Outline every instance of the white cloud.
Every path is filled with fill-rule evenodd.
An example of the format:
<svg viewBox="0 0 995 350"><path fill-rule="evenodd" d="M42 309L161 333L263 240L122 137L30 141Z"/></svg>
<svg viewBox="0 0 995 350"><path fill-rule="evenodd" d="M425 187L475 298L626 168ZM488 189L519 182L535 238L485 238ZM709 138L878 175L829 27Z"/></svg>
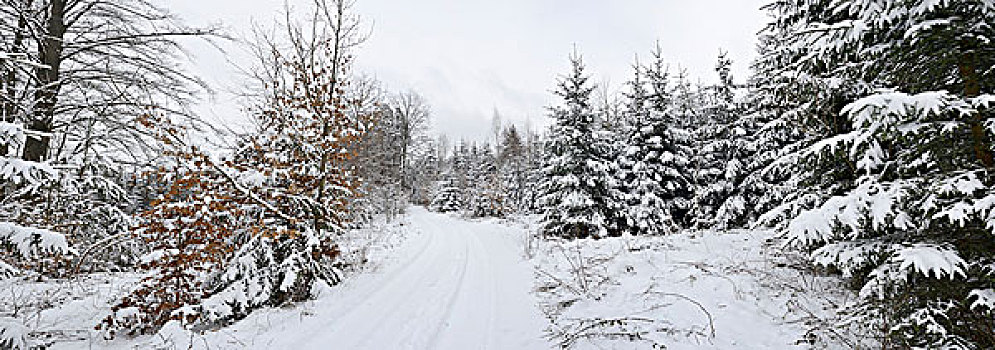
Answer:
<svg viewBox="0 0 995 350"><path fill-rule="evenodd" d="M490 118L494 108L498 108L506 119L521 124L529 114L537 125L553 97L549 92L556 76L567 69L567 54L575 44L584 55L595 81L609 80L615 85L629 78L633 54L645 57L658 39L668 60L687 68L692 77L707 82L716 80L713 69L719 49L726 49L735 60L734 72L741 81L748 73L748 65L754 54L755 36L765 18L759 8L766 0L636 0L614 1L575 0L512 0L490 1L440 0L399 1L395 0L358 0L358 11L373 28L373 35L359 53L358 68L383 80L394 90L414 89L425 96L433 106L437 131L460 137L482 138L489 133ZM203 0L169 0L168 7L195 23L203 24L220 20L236 31L247 31L252 19L268 24L280 11L283 1ZM196 69L214 82L229 83L235 81L231 70L223 67L225 60L203 44L192 49L199 54ZM226 98L214 110L226 115L238 113Z"/></svg>

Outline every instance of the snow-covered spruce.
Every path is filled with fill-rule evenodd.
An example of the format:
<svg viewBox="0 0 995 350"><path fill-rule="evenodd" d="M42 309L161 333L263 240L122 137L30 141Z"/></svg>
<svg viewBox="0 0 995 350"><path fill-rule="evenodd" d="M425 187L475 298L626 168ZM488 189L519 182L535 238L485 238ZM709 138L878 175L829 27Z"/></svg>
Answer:
<svg viewBox="0 0 995 350"><path fill-rule="evenodd" d="M504 216L507 210L505 201L507 194L502 187L503 183L500 178L497 158L491 150L491 146L485 143L482 147L475 147L472 166L469 176L472 186L469 199L469 213L475 217L499 217Z"/></svg>
<svg viewBox="0 0 995 350"><path fill-rule="evenodd" d="M446 173L445 178L437 187L438 188L430 206L433 211L442 212L457 212L461 210L462 206L462 200L463 196L458 185L458 180L452 175Z"/></svg>
<svg viewBox="0 0 995 350"><path fill-rule="evenodd" d="M727 57L727 53L721 53L716 68L721 83L701 91L701 117L693 133L695 147L689 166L692 170L694 187L694 197L690 214L692 227L701 228L724 228L745 226L746 220L742 217L746 210L746 204L739 188L748 172L746 164L752 151L743 119L744 109L743 97L747 89L735 85L731 71L732 60Z"/></svg>
<svg viewBox="0 0 995 350"><path fill-rule="evenodd" d="M505 197L505 207L508 212L524 213L530 204L528 201L530 189L528 179L530 168L528 158L530 151L515 125L513 124L508 126L502 131L498 157L498 174Z"/></svg>
<svg viewBox="0 0 995 350"><path fill-rule="evenodd" d="M628 83L629 91L627 95L627 125L621 152L617 160L620 197L624 198L624 229L633 234L657 234L673 232L684 225L690 204L691 182L689 178L689 134L679 125L673 104L675 100L660 48L653 52L654 61L648 66L644 67L637 62L634 66L636 76Z"/></svg>
<svg viewBox="0 0 995 350"><path fill-rule="evenodd" d="M590 99L593 88L588 84L589 77L585 75L582 58L576 52L570 57L571 72L559 80L556 93L562 100L562 104L551 108L550 118L556 121L550 130L546 148L549 158L546 162L540 190L543 215L542 230L546 235L568 238L604 237L621 234L618 229L624 219L621 211L623 207L615 192L616 184L614 165L610 158L609 136L598 127Z"/></svg>
<svg viewBox="0 0 995 350"><path fill-rule="evenodd" d="M958 1L906 3L870 0L814 1L779 2L769 6L781 31L766 55L782 66L757 72L768 78L770 91L800 91L791 101L802 102L780 114L786 122L790 118L822 132L806 134L801 143L784 148L764 173L794 174L780 178L799 190L788 190L781 205L761 218L761 222L779 222L789 246L810 250L816 263L835 269L852 278L862 298L852 313L852 321L881 330L883 343L901 347L948 348L989 348L995 345L992 310L985 307L988 293L995 285L992 202L995 192L992 188L992 86L983 82L995 81L995 50L992 46L995 9L989 1ZM806 87L811 82L841 93L831 97ZM794 78L779 83L777 77Z"/></svg>

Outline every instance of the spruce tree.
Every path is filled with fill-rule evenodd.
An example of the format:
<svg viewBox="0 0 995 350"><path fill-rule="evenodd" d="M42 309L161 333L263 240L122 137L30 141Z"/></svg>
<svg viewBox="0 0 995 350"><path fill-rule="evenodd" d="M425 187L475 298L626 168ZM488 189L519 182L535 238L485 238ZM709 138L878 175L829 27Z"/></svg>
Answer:
<svg viewBox="0 0 995 350"><path fill-rule="evenodd" d="M995 225L995 193L990 173L992 166L991 124L995 74L995 50L990 43L995 36L995 8L985 1L899 2L868 0L777 2L769 7L776 16L773 25L785 28L771 55L783 69L761 73L771 77L796 76L793 82L766 85L795 93L790 109L779 114L820 131L794 147L783 147L775 167L793 175L800 188L784 197L783 204L762 219L778 222L789 246L810 250L815 263L839 270L860 288L861 302L852 311L852 320L884 332L882 343L905 348L992 348L995 344L991 331L995 301L995 277L992 230Z"/></svg>
<svg viewBox="0 0 995 350"><path fill-rule="evenodd" d="M434 197L430 205L431 210L439 212L457 212L461 210L461 199L462 195L458 186L458 180L451 174L444 174L444 180L440 181L437 192Z"/></svg>
<svg viewBox="0 0 995 350"><path fill-rule="evenodd" d="M526 152L525 145L517 129L514 125L510 125L503 130L501 137L500 152L498 163L502 186L506 194L506 207L510 210L517 212L523 212L526 206L526 197L527 185Z"/></svg>
<svg viewBox="0 0 995 350"><path fill-rule="evenodd" d="M459 212L468 208L467 201L471 198L468 194L469 175L471 156L471 152L470 145L465 140L461 140L460 144L453 147L451 156L446 159L447 165L441 180L438 185L429 209L440 212Z"/></svg>
<svg viewBox="0 0 995 350"><path fill-rule="evenodd" d="M535 132L529 128L526 128L524 166L523 208L527 213L540 213L542 209L542 205L539 200L542 195L542 186L547 152L546 151L544 136Z"/></svg>
<svg viewBox="0 0 995 350"><path fill-rule="evenodd" d="M622 158L634 163L628 167L638 173L629 184L643 183L643 193L654 192L654 196L664 202L656 204L665 214L664 220L679 228L686 227L693 194L691 178L690 157L692 153L691 144L691 135L686 127L693 114L693 103L689 90L679 86L682 82L672 83L661 49L658 45L652 53L653 61L642 70L645 76L647 87L645 119L638 127L633 128L628 142L630 148ZM637 204L645 206L650 201L646 198L637 200ZM631 184L626 191L634 191ZM656 181L654 185L648 181ZM642 214L650 220L649 216Z"/></svg>
<svg viewBox="0 0 995 350"><path fill-rule="evenodd" d="M476 150L470 177L473 188L471 192L470 205L470 213L475 217L501 217L506 213L505 202L506 195L498 172L497 159L494 154L490 145L485 143Z"/></svg>
<svg viewBox="0 0 995 350"><path fill-rule="evenodd" d="M593 88L588 81L581 56L575 52L570 57L572 71L559 80L555 94L562 99L561 104L550 108L550 118L554 120L547 146L549 158L544 169L544 176L541 187L541 198L543 217L541 226L546 235L567 238L601 238L618 234L613 228L619 206L611 193L615 185L611 163L608 157L609 146L602 135L598 134L595 114L591 104L591 95Z"/></svg>
<svg viewBox="0 0 995 350"><path fill-rule="evenodd" d="M620 183L619 189L625 201L625 229L632 234L658 234L671 232L677 228L671 211L672 205L667 200L673 198L672 190L666 187L674 157L672 139L662 113L652 113L649 104L649 93L643 80L643 69L637 61L634 66L635 76L628 84L626 111L626 118L629 122L627 133L618 162Z"/></svg>
<svg viewBox="0 0 995 350"><path fill-rule="evenodd" d="M692 219L694 227L703 228L717 227L724 228L729 227L730 214L740 213L743 208L741 201L737 198L733 198L736 185L742 180L744 167L743 160L747 154L743 138L746 131L736 125L740 113L735 96L736 87L733 82L731 71L732 61L727 58L725 53L720 53L716 69L720 79L719 83L705 89L702 123L695 128L696 147L692 161L695 186L692 213Z"/></svg>

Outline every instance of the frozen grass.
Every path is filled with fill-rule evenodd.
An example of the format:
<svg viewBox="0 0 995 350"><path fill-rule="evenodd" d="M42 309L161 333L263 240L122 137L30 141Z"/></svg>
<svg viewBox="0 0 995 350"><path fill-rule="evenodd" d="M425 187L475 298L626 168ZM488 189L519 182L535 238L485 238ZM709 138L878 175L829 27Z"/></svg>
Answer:
<svg viewBox="0 0 995 350"><path fill-rule="evenodd" d="M558 241L531 240L533 261L537 276L536 287L542 310L549 322L547 336L562 347L581 349L656 349L847 349L855 345L859 338L853 331L838 323L838 313L855 295L842 289L838 278L818 276L805 270L800 258L780 253L770 231L711 232L705 231L664 236L615 238L598 240Z"/></svg>

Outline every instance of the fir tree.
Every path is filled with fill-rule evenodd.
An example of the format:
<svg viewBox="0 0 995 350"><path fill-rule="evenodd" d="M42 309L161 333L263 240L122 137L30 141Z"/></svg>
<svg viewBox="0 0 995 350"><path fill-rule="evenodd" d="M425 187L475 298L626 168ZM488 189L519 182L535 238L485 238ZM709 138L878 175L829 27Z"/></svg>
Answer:
<svg viewBox="0 0 995 350"><path fill-rule="evenodd" d="M654 113L649 106L649 93L643 80L644 72L637 60L634 66L634 79L628 82L629 90L627 94L626 118L630 123L618 162L620 182L619 190L625 200L625 217L624 228L633 234L657 234L673 232L677 227L671 212L672 206L668 199L673 199L673 189L665 187L670 183L664 181L672 176L670 165L674 159L672 140L663 113Z"/></svg>
<svg viewBox="0 0 995 350"><path fill-rule="evenodd" d="M462 210L461 200L462 196L461 192L458 186L458 180L451 174L444 174L445 179L440 182L438 189L430 205L431 210L439 212L457 212Z"/></svg>
<svg viewBox="0 0 995 350"><path fill-rule="evenodd" d="M562 77L555 92L562 100L562 104L550 108L550 117L556 122L551 128L547 149L549 156L544 172L545 176L542 180L541 198L543 217L541 225L546 235L567 238L600 238L618 234L612 229L620 206L611 193L615 185L611 163L608 157L609 146L602 135L598 134L595 115L590 101L593 88L589 85L582 58L575 52L570 58L572 70L569 75Z"/></svg>
<svg viewBox="0 0 995 350"><path fill-rule="evenodd" d="M719 75L720 83L705 90L702 123L694 130L696 145L693 159L695 190L691 215L694 227L729 227L730 216L740 213L743 208L741 200L733 197L736 186L742 180L744 167L743 161L748 154L743 139L746 131L737 125L739 110L735 97L736 88L731 75L731 61L727 58L725 53L721 53L715 70Z"/></svg>
<svg viewBox="0 0 995 350"><path fill-rule="evenodd" d="M995 286L992 265L993 194L991 177L992 130L982 126L991 116L995 60L990 42L994 38L995 8L981 1L891 2L872 0L779 2L769 7L775 14L775 26L791 23L773 52L783 70L762 73L783 78L790 69L799 79L795 83L780 85L785 91L798 91L789 115L823 133L784 150L773 166L793 175L800 189L785 196L785 203L763 219L788 218L780 226L789 245L809 250L816 263L840 270L859 285L861 301L852 311L853 321L878 329L887 336L880 341L895 347L928 348L992 348L995 342L991 335Z"/></svg>

